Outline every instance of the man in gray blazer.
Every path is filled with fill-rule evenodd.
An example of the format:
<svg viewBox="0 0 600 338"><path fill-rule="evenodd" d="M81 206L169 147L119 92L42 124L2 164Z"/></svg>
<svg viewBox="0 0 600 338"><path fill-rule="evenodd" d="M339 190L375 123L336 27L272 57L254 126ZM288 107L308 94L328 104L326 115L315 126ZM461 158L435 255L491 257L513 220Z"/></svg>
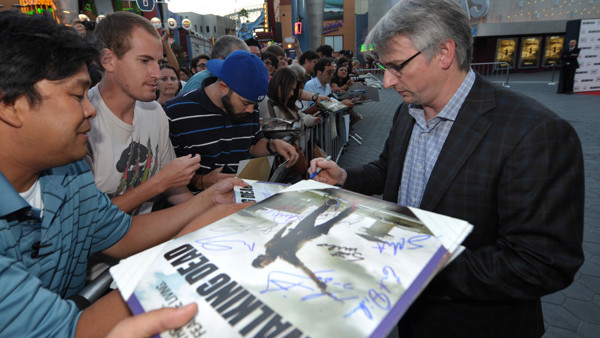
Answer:
<svg viewBox="0 0 600 338"><path fill-rule="evenodd" d="M394 88L404 100L395 115L392 129L379 159L362 167L346 170L339 168L333 161L313 160L309 171L322 170L314 179L366 194L382 194L385 200L415 207L466 220L475 227L464 243L466 250L434 279L399 323L401 337L540 337L544 331L540 297L564 288L570 284L583 261L582 251L584 183L582 150L578 137L570 125L538 102L491 84L472 71L469 65L472 54L472 34L468 18L454 1L436 0L401 0L370 32L366 44L372 44L385 72L383 83L386 88Z"/></svg>

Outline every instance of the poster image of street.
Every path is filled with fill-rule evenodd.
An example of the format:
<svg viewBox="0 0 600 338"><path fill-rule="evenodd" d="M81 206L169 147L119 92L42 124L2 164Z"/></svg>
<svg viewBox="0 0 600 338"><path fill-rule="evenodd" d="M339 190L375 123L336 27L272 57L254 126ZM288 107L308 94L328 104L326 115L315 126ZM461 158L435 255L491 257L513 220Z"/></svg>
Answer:
<svg viewBox="0 0 600 338"><path fill-rule="evenodd" d="M323 20L343 20L344 15L343 10L343 0L325 0L324 9L324 13Z"/></svg>
<svg viewBox="0 0 600 338"><path fill-rule="evenodd" d="M497 40L496 58L496 62L506 63L511 69L515 67L515 55L517 42L517 38L503 38ZM502 69L506 68L506 65L499 64L496 68Z"/></svg>
<svg viewBox="0 0 600 338"><path fill-rule="evenodd" d="M128 303L135 314L166 306L175 306L195 301L199 308L197 316L183 328L163 333L163 337L205 336L212 337L256 336L289 337L385 337L432 277L449 258L450 253L428 227L409 209L377 199L334 188L282 192L187 235L170 242L142 277Z"/></svg>
<svg viewBox="0 0 600 338"><path fill-rule="evenodd" d="M521 54L520 59L519 68L535 68L539 67L539 63L541 46L541 37L525 37L521 39Z"/></svg>
<svg viewBox="0 0 600 338"><path fill-rule="evenodd" d="M554 65L558 66L560 62L560 59L564 42L564 36L546 36L545 49L543 65L545 67L549 67Z"/></svg>

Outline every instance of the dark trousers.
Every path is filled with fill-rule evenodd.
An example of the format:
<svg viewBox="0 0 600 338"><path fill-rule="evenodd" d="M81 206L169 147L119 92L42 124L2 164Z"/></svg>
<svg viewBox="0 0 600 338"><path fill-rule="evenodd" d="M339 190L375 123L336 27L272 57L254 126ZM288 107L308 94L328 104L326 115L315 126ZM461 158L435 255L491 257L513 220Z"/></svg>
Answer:
<svg viewBox="0 0 600 338"><path fill-rule="evenodd" d="M557 91L559 93L570 93L573 91L574 79L576 72L576 68L569 65L561 66L559 85Z"/></svg>

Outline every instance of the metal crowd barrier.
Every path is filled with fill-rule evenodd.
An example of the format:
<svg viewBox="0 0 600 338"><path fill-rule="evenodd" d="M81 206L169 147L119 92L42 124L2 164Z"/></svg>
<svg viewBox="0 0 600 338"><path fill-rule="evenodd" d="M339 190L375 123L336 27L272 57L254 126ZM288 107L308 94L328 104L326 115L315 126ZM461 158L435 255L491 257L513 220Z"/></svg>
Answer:
<svg viewBox="0 0 600 338"><path fill-rule="evenodd" d="M346 127L346 121L343 112L334 113L332 112L328 112L322 116L324 121L310 128L305 128L304 133L305 144L303 148L307 161L322 154L315 154L315 146L317 146L323 150L327 155L330 155L337 163L343 150L344 145L347 141L347 137L348 133Z"/></svg>
<svg viewBox="0 0 600 338"><path fill-rule="evenodd" d="M379 74L383 75L384 74L384 70L378 67L376 68L362 68L358 69L358 71L359 75L370 74Z"/></svg>
<svg viewBox="0 0 600 338"><path fill-rule="evenodd" d="M508 63L504 62L488 62L486 63L472 63L471 65L472 69L480 74L485 78L495 83L501 83L505 87L510 87L509 82L509 76L511 67ZM381 80L383 76L384 71L380 68L370 68L366 69L358 69L359 76L362 75L371 74L377 77Z"/></svg>
<svg viewBox="0 0 600 338"><path fill-rule="evenodd" d="M478 73L488 80L495 83L501 83L505 87L510 88L509 82L510 66L507 62L488 62L486 63L472 63L471 68Z"/></svg>

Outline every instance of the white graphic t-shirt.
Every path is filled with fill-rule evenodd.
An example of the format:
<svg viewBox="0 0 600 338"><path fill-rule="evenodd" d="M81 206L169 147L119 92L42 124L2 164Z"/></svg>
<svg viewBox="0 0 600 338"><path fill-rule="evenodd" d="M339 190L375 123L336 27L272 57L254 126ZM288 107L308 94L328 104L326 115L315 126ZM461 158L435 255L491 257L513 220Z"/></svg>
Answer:
<svg viewBox="0 0 600 338"><path fill-rule="evenodd" d="M97 114L95 118L91 120L92 129L89 134L88 154L86 159L93 171L96 184L100 190L108 194L111 198L119 196L143 183L159 171L162 167L175 158L175 154L169 136L168 121L162 107L156 101L148 102L135 101L133 124L129 125L113 114L106 105L97 86L88 91L89 99L96 109ZM153 201L149 201L133 211L133 215L151 212Z"/></svg>

